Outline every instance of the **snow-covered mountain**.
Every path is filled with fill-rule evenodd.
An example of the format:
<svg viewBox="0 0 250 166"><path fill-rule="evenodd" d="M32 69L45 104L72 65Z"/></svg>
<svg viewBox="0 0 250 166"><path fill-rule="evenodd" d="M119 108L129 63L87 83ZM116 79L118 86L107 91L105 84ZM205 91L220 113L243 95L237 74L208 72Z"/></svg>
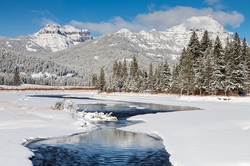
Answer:
<svg viewBox="0 0 250 166"><path fill-rule="evenodd" d="M210 16L203 16L201 17L193 17L189 19L184 23L180 25L175 26L165 31L157 31L154 29L148 32L144 31L137 33L133 33L128 30L123 29L113 34L122 38L126 38L130 40L132 46L140 48L145 51L147 55L167 57L168 55L172 58L178 57L180 55L180 51L185 47L186 47L190 38L192 31L196 31L197 34L200 40L205 30L207 30L211 39L214 40L218 34L221 40L223 45L225 45L227 37L231 38L232 33L228 32L223 26L216 21Z"/></svg>
<svg viewBox="0 0 250 166"><path fill-rule="evenodd" d="M46 48L50 48L52 52L56 52L57 51L62 50L71 46L87 40L92 39L92 37L89 31L87 30L80 30L68 25L64 26L61 26L57 24L53 24L53 25L48 24L46 27L42 29L38 32L30 36L31 37L31 41L46 49ZM32 45L30 48L31 48L32 51Z"/></svg>
<svg viewBox="0 0 250 166"><path fill-rule="evenodd" d="M5 48L10 50L27 54L38 54L40 55L58 51L69 47L93 38L89 31L87 30L80 30L68 25L64 26L61 26L57 24L51 24L53 25L48 24L38 32L31 35L16 37L18 38L10 38L0 37L0 46L1 48Z"/></svg>
<svg viewBox="0 0 250 166"><path fill-rule="evenodd" d="M183 48L187 46L192 32L195 30L200 40L205 30L209 32L210 39L215 40L216 36L219 36L223 45L225 44L227 37L232 38L232 33L227 31L222 25L209 16L204 16L202 17L192 17L182 24L163 31L152 30L150 31L142 31L138 33L134 33L126 29L122 29L115 33L82 43L64 50L55 53L50 56L50 58L60 63L75 66L84 66L86 74L98 73L101 66L104 66L107 72L110 73L112 69L112 65L115 60L121 61L125 58L129 61L134 55L138 60L139 64L144 66L146 70L151 62L155 65L167 59L171 67L180 55Z"/></svg>
<svg viewBox="0 0 250 166"><path fill-rule="evenodd" d="M154 65L167 59L171 67L180 55L183 48L187 46L192 32L195 30L200 40L205 30L208 31L210 39L215 40L216 36L219 36L223 45L225 45L227 37L232 38L232 33L227 31L227 30L210 16L203 16L201 17L193 17L187 20L182 24L175 26L164 31L158 31L154 29L150 31L143 31L136 33L130 31L126 29L121 29L115 33L98 38L93 39L89 31L85 30L80 30L70 26L48 25L35 34L12 39L0 37L0 48L5 48L14 51L31 55L44 55L43 58L48 57L51 61L71 67L79 68L79 73L88 83L90 80L90 76L94 73L98 73L101 66L106 69L107 74L111 73L112 67L114 60L122 61L125 57L129 61L134 55L138 60L139 64L143 66L146 70L151 62Z"/></svg>

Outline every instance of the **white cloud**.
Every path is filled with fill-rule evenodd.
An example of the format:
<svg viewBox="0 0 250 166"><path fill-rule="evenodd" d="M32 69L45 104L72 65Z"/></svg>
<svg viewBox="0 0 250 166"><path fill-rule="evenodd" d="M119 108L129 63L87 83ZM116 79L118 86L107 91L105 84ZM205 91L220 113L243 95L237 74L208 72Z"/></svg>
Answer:
<svg viewBox="0 0 250 166"><path fill-rule="evenodd" d="M221 3L221 0L205 0L204 2L209 5L212 5Z"/></svg>
<svg viewBox="0 0 250 166"><path fill-rule="evenodd" d="M203 16L210 15L216 20L220 23L225 26L230 26L234 28L239 27L244 20L244 16L236 11L230 12L216 11L211 8L206 8L200 9L189 7L177 6L179 7L164 9L166 10L155 11L151 13L142 14L138 14L135 18L130 21L127 21L120 17L115 17L109 21L97 23L87 22L81 22L74 20L71 21L70 24L79 28L85 28L89 29L93 33L97 33L103 35L109 34L118 31L119 29L126 28L132 31L137 32L143 30L152 30L150 29L165 30L171 27L182 23L189 18L193 16ZM216 0L209 0L211 3Z"/></svg>
<svg viewBox="0 0 250 166"><path fill-rule="evenodd" d="M34 13L42 15L51 15L51 14L48 10L44 9L46 10L31 10L32 13Z"/></svg>
<svg viewBox="0 0 250 166"><path fill-rule="evenodd" d="M114 18L106 22L95 23L89 22L86 23L77 21L76 20L72 20L69 24L76 27L84 29L88 29L92 32L97 33L103 35L109 34L117 31L123 28L126 28L132 31L137 31L141 30L145 27L135 22L128 22L123 19L120 17L114 17Z"/></svg>
<svg viewBox="0 0 250 166"><path fill-rule="evenodd" d="M211 6L217 10L221 10L227 8L222 4L222 0L205 0L204 3L205 3L210 6Z"/></svg>
<svg viewBox="0 0 250 166"><path fill-rule="evenodd" d="M153 10L155 6L155 5L156 4L152 3L148 5L148 9L149 11L153 11Z"/></svg>
<svg viewBox="0 0 250 166"><path fill-rule="evenodd" d="M56 22L52 20L45 17L43 17L41 21L41 25L44 26L48 24L58 24Z"/></svg>
<svg viewBox="0 0 250 166"><path fill-rule="evenodd" d="M46 10L31 10L32 13L34 13L36 17L33 19L34 21L35 22L42 26L45 26L47 24L56 24L56 21L54 21L58 19L52 14L52 13L45 9Z"/></svg>

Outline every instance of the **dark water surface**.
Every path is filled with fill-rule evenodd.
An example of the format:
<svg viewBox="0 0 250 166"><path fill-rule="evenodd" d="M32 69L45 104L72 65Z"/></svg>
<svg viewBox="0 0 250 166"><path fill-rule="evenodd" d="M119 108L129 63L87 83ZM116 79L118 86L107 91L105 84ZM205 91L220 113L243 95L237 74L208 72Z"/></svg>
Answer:
<svg viewBox="0 0 250 166"><path fill-rule="evenodd" d="M197 108L184 106L180 106L164 105L147 103L131 102L114 102L111 104L100 103L94 104L79 104L78 107L79 107L83 110L86 110L86 112L101 112L108 113L112 112L112 115L117 117L118 118L130 117L132 116L144 114L155 113L165 112L182 111L193 110L197 110Z"/></svg>
<svg viewBox="0 0 250 166"><path fill-rule="evenodd" d="M171 164L169 161L169 155L166 151L163 144L161 139L152 137L145 134L141 134L114 129L107 129L103 130L99 130L87 133L84 133L62 138L54 138L30 143L28 147L34 152L35 156L31 158L33 164L36 165L104 165L110 166L115 165L146 165L150 166L157 165L170 166Z"/></svg>
<svg viewBox="0 0 250 166"><path fill-rule="evenodd" d="M198 108L186 107L170 106L154 104L131 102L119 102L113 101L108 102L104 100L98 100L96 104L83 104L77 105L83 110L87 112L102 112L107 113L112 112L112 115L118 117L118 122L106 122L98 123L101 129L94 131L85 133L77 134L71 136L42 140L31 142L26 146L33 151L34 155L31 159L34 166L47 166L51 165L56 166L63 165L68 166L72 165L93 166L105 165L109 166L118 165L130 165L135 166L139 165L158 166L170 166L169 155L166 150L161 139L157 137L153 137L146 134L129 132L127 131L118 130L117 128L133 125L137 123L142 123L142 121L129 121L127 118L135 115L162 112L168 112L184 110L194 110ZM88 97L69 97L66 95L34 95L29 97L63 98L90 100L96 100Z"/></svg>

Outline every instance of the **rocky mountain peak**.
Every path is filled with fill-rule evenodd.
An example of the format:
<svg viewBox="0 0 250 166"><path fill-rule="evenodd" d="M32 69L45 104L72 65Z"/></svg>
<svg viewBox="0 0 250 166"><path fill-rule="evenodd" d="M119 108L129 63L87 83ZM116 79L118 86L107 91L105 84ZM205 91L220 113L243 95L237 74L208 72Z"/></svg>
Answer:
<svg viewBox="0 0 250 166"><path fill-rule="evenodd" d="M206 30L210 32L226 32L227 30L220 24L210 16L201 16L197 17L192 17L188 19L187 20L186 22L182 24L187 30L196 30L194 31L202 30Z"/></svg>
<svg viewBox="0 0 250 166"><path fill-rule="evenodd" d="M66 36L69 35L76 34L74 35L79 34L81 36L85 36L85 37L87 36L92 37L89 31L86 29L81 30L69 25L62 26L58 24L47 24L46 26L36 33L37 34L57 34Z"/></svg>
<svg viewBox="0 0 250 166"><path fill-rule="evenodd" d="M33 38L31 40L36 44L44 48L45 49L51 49L52 52L54 52L65 49L66 48L84 41L88 40L93 39L92 35L91 34L88 30L84 29L85 30L76 29L76 28L69 25L63 26L56 24L47 24L46 26L36 33L30 36Z"/></svg>

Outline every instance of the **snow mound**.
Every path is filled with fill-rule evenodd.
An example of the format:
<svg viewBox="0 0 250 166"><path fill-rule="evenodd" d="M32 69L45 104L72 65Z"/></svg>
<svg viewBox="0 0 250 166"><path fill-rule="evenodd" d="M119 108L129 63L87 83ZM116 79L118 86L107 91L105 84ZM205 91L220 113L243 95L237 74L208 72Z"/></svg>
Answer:
<svg viewBox="0 0 250 166"><path fill-rule="evenodd" d="M62 101L58 101L52 109L56 110L60 110L72 112L72 117L73 117L79 121L83 121L84 123L83 127L84 126L94 121L95 122L102 122L111 121L115 121L119 120L115 117L110 115L112 114L111 112L106 114L102 113L104 112L98 112L90 113L84 112L87 110L80 111L79 107L73 102L71 100L67 99L63 99ZM82 123L81 124L82 126Z"/></svg>

